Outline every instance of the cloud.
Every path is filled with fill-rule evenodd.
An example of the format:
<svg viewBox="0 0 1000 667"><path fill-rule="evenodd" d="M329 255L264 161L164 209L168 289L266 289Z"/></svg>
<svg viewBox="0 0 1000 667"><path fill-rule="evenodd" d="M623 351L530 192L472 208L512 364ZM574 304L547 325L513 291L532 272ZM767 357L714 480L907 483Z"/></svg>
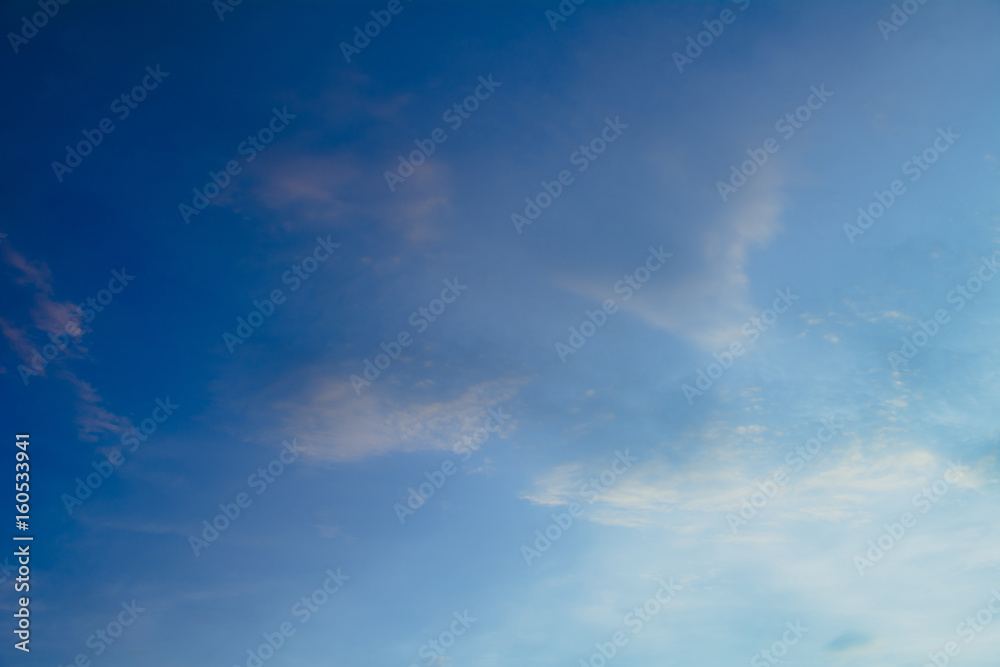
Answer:
<svg viewBox="0 0 1000 667"><path fill-rule="evenodd" d="M100 434L117 434L131 428L131 423L127 418L116 415L102 406L103 400L90 384L80 379L70 371L66 370L61 373L62 377L72 384L76 390L78 401L78 409L76 420L79 437L86 441L97 441Z"/></svg>
<svg viewBox="0 0 1000 667"><path fill-rule="evenodd" d="M413 242L424 242L442 237L440 218L453 210L449 172L440 159L422 164L401 184L397 184L394 192L390 192L384 178L372 179L370 175L397 168L395 158L373 165L347 152L325 155L296 155L262 169L260 185L254 189L254 197L260 203L282 215L284 228L326 229L332 225L355 225L360 220L372 220Z"/></svg>
<svg viewBox="0 0 1000 667"><path fill-rule="evenodd" d="M409 93L384 94L367 74L342 71L334 74L341 82L311 99L299 101L298 106L307 117L320 119L320 125L301 129L298 141L290 140L266 162L256 164L253 171L258 183L249 187L254 201L280 214L284 229L308 228L312 230L337 226L380 224L397 236L418 243L442 239L441 218L453 211L450 170L440 153L418 165L403 183L395 183L392 191L383 173L396 171L399 166L398 155L411 153L420 132L409 128L411 116L403 112L418 98ZM398 146L393 143L381 150L366 144L362 151L349 148L317 153L315 146L329 143L324 135L328 127L371 127L381 135L404 137ZM217 201L225 206L235 202L231 192L229 199Z"/></svg>
<svg viewBox="0 0 1000 667"><path fill-rule="evenodd" d="M752 454L753 442L744 443L738 428L731 430L729 439L718 446L702 461L679 466L661 457L639 463L600 496L585 518L600 524L633 527L661 526L684 531L697 530L716 534L722 539L731 539L725 515L739 512L744 500L760 490L758 484L770 480L781 464L789 480L751 521L757 531L774 531L786 535L796 523L865 523L886 514L885 505L906 503L912 494L939 477L949 464L945 458L908 442L881 443L876 449L871 442L864 446L853 442L837 447L835 441L797 472L784 464L784 452L773 454L774 467L762 468ZM520 497L540 505L565 505L581 499L577 489L594 473L593 466L570 462L536 477L533 489ZM987 482L986 469L994 463L991 459L979 462L963 475L954 487L968 490L981 489Z"/></svg>
<svg viewBox="0 0 1000 667"><path fill-rule="evenodd" d="M780 219L783 208L779 180L772 170L766 176L763 172L753 183L746 186L717 225L705 232L701 240L702 257L698 267L687 275L673 278L666 284L666 280L649 282L629 301L623 302L613 293L610 285L597 283L587 278L571 278L560 282L565 289L598 301L615 298L624 310L633 313L651 325L668 331L708 350L717 350L742 337L738 330L746 320L761 309L750 301L748 270L751 253L767 246L781 228ZM674 248L663 248L667 252L675 251L674 263L679 259Z"/></svg>
<svg viewBox="0 0 1000 667"><path fill-rule="evenodd" d="M4 259L9 265L18 270L21 274L15 281L19 285L31 284L39 291L45 294L52 294L51 280L52 276L50 269L44 262L36 262L27 260L24 256L14 250L8 242L4 246Z"/></svg>
<svg viewBox="0 0 1000 667"><path fill-rule="evenodd" d="M338 222L342 217L355 210L349 199L355 182L360 176L359 166L345 155L333 156L301 156L283 161L268 170L262 183L256 191L257 199L270 208L284 211L302 221L324 226Z"/></svg>
<svg viewBox="0 0 1000 667"><path fill-rule="evenodd" d="M41 352L32 339L29 331L0 318L0 331L12 349L31 373L45 377L47 364L40 363L47 348L58 347L58 356L47 355L50 364L69 358L87 358L87 350L79 343L85 332L80 309L73 303L53 300L52 272L44 262L31 262L6 243L4 247L4 260L21 274L14 282L34 287L35 306L29 311L33 330L45 334L48 339L41 344ZM101 435L120 432L131 427L129 420L113 413L103 406L103 400L89 383L82 380L69 370L63 369L58 375L72 385L76 392L78 407L76 419L79 437L86 441L97 441ZM58 341L63 341L59 346L54 345Z"/></svg>
<svg viewBox="0 0 1000 667"><path fill-rule="evenodd" d="M415 452L433 450L448 450L483 427L488 417L488 409L500 406L516 394L521 382L516 380L500 380L485 382L469 388L454 398L427 402L411 401L403 403L381 394L377 386L369 388L359 397L347 381L325 379L292 397L275 402L275 409L288 416L283 428L288 437L296 437L311 457L323 461L354 461L395 452ZM516 426L513 417L504 423L499 434L502 438Z"/></svg>
<svg viewBox="0 0 1000 667"><path fill-rule="evenodd" d="M45 263L29 261L7 243L4 247L4 260L21 274L14 281L20 285L29 285L35 288L35 304L30 313L33 327L46 334L48 338L42 345L50 344L52 337L62 336L66 338L66 349L59 352L63 355L74 354L70 345L76 345L85 332L82 326L82 314L74 303L54 301L51 297L53 292L51 271ZM27 330L16 326L5 320L0 320L0 330L14 351L25 365L31 367L40 375L45 375L45 368L34 366L40 355Z"/></svg>
<svg viewBox="0 0 1000 667"><path fill-rule="evenodd" d="M37 300L36 305L32 312L32 317L36 327L49 334L56 336L60 334L67 334L75 339L79 339L85 333L82 323L82 314L78 306L69 302L55 302L40 296Z"/></svg>
<svg viewBox="0 0 1000 667"><path fill-rule="evenodd" d="M577 489L582 485L586 478L583 474L583 465L579 463L569 463L557 467L545 473L534 480L534 490L522 493L519 497L537 504L550 506L563 505L579 500Z"/></svg>
<svg viewBox="0 0 1000 667"><path fill-rule="evenodd" d="M36 351L35 347L29 339L25 330L13 325L4 318L0 318L0 332L7 340L11 348L19 358L25 363L30 364L33 357ZM38 372L44 376L44 368Z"/></svg>

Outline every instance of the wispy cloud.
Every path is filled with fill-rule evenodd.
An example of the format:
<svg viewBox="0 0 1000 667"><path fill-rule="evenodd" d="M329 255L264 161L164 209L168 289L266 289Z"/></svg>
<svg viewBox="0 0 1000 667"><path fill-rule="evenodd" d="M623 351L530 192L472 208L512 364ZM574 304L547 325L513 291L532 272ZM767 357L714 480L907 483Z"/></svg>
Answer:
<svg viewBox="0 0 1000 667"><path fill-rule="evenodd" d="M404 402L391 398L374 387L358 397L349 382L341 380L324 380L294 396L277 401L273 407L281 414L287 415L283 428L290 437L294 435L314 459L325 461L349 461L396 452L412 452L449 449L484 425L490 408L496 407L515 396L521 383L517 380L498 380L481 383L470 387L455 397L424 402L413 400ZM515 427L514 417L502 424L501 436Z"/></svg>
<svg viewBox="0 0 1000 667"><path fill-rule="evenodd" d="M752 315L768 304L754 304L750 298L748 268L753 251L765 248L780 230L783 205L780 190L781 181L774 172L761 175L741 193L741 199L733 202L717 223L702 234L700 243L701 255L685 275L649 281L631 300L620 304L624 310L632 312L652 326L666 330L707 350L716 350L740 339L739 327ZM596 283L592 277L571 277L560 282L565 288L598 301L615 297L609 285Z"/></svg>
<svg viewBox="0 0 1000 667"><path fill-rule="evenodd" d="M635 470L602 493L587 519L602 524L624 526L658 526L718 533L728 532L725 513L738 512L744 500L760 490L756 483L767 481L781 464L789 480L786 485L775 487L777 493L754 520L754 525L767 531L789 532L797 522L865 523L884 514L886 506L901 502L945 471L948 461L944 456L908 442L896 442L876 452L856 442L845 447L828 446L828 450L797 472L778 455L770 468L744 455L728 456L726 450L743 450L736 441L730 441L702 462L679 466L662 456L636 466ZM531 490L520 497L541 505L565 505L581 499L577 489L595 472L579 462L559 466L537 477ZM985 472L993 463L986 460L974 463L955 486L961 489L980 489L990 483Z"/></svg>
<svg viewBox="0 0 1000 667"><path fill-rule="evenodd" d="M65 358L88 358L88 352L79 341L85 333L80 309L71 302L54 300L51 269L43 262L31 261L15 250L6 242L3 248L4 260L20 274L15 278L16 284L34 287L35 305L29 313L30 327L19 327L4 319L0 319L0 331L22 363L38 376L46 376L47 367L36 362L41 358L39 350L53 345L53 340L65 341L56 358L48 362L61 364ZM97 441L101 435L117 433L131 426L129 420L113 413L104 406L104 401L91 384L81 379L74 373L63 367L58 375L74 388L78 401L76 422L79 436L84 441ZM32 333L46 334L38 344L32 339Z"/></svg>

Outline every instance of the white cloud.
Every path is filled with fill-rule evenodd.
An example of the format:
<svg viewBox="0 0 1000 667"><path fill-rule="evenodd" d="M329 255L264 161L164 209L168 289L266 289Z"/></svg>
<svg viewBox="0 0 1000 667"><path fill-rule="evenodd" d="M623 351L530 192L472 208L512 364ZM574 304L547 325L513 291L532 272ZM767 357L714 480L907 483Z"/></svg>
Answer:
<svg viewBox="0 0 1000 667"><path fill-rule="evenodd" d="M743 499L748 498L782 465L789 480L750 522L756 529L792 533L796 522L862 523L885 515L887 506L906 505L913 494L939 477L949 465L945 458L919 446L903 442L891 447L854 442L844 447L835 440L798 471L784 464L784 453L775 454L770 467L752 454L753 443L744 443L742 437L722 443L700 462L678 466L662 457L637 465L600 496L585 519L612 526L660 526L678 530L697 530L726 538L730 535L725 514L739 511ZM533 489L520 497L540 505L563 505L580 500L579 488L593 473L581 463L570 463L547 472L535 479ZM967 490L980 489L988 483L986 471L992 467L992 460L985 460L970 468L954 487ZM746 432L746 426L729 430L734 437Z"/></svg>
<svg viewBox="0 0 1000 667"><path fill-rule="evenodd" d="M768 304L758 305L750 301L748 267L752 251L766 247L781 228L780 219L783 208L780 191L780 178L772 171L761 173L732 200L726 214L717 224L706 231L702 239L703 260L698 269L679 277L658 276L649 282L626 303L614 294L610 285L599 284L588 278L569 278L560 282L565 289L598 301L615 298L624 310L633 313L653 326L667 330L708 350L716 350L742 338L739 329L746 320ZM672 248L663 248L666 252L677 251Z"/></svg>
<svg viewBox="0 0 1000 667"><path fill-rule="evenodd" d="M402 403L381 393L377 384L365 389L359 397L348 381L326 379L294 396L277 402L274 407L282 413L289 415L284 425L287 437L296 437L310 456L323 461L349 461L396 452L412 452L432 450L450 450L455 443L472 434L486 423L489 409L502 405L516 394L521 383L517 380L500 380L485 382L471 387L453 398L425 402L411 401ZM513 416L502 425L501 437L514 428L516 420Z"/></svg>

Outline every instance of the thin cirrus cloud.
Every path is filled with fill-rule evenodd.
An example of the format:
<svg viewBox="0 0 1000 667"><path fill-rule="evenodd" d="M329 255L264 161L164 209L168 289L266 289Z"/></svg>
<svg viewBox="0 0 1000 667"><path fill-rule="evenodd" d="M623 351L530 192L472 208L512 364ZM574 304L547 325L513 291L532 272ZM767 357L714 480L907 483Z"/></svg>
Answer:
<svg viewBox="0 0 1000 667"><path fill-rule="evenodd" d="M35 304L29 314L30 326L21 328L0 317L0 331L25 368L43 378L55 363L59 370L55 375L68 383L74 390L77 400L77 414L75 420L81 441L96 442L104 435L120 433L132 426L128 418L117 415L106 407L103 399L91 384L80 378L65 366L65 359L91 359L81 340L88 330L82 321L82 311L72 302L54 300L51 269L43 262L29 260L11 247L7 241L4 248L4 260L21 275L14 279L16 284L32 287ZM47 366L40 367L35 364L45 345L52 345L50 336L65 336L66 345Z"/></svg>
<svg viewBox="0 0 1000 667"><path fill-rule="evenodd" d="M439 161L424 163L394 193L390 193L383 179L372 177L373 171L382 172L377 166L366 164L346 151L329 155L297 155L286 158L273 166L262 168L258 183L253 192L254 200L281 217L288 228L326 229L331 227L349 228L374 219L388 234L402 236L410 242L419 243L440 239L442 232L440 220L452 212L450 177L448 168ZM394 164L385 163L384 168L392 168Z"/></svg>
<svg viewBox="0 0 1000 667"><path fill-rule="evenodd" d="M4 261L19 274L15 279L15 284L33 287L35 304L30 313L32 324L34 328L48 335L66 334L76 342L85 334L81 311L72 303L53 300L52 272L44 262L29 260L11 247L8 241L4 245ZM25 363L29 363L34 355L29 342L29 334L24 330L5 322L4 333L13 348Z"/></svg>
<svg viewBox="0 0 1000 667"><path fill-rule="evenodd" d="M396 452L418 452L450 449L483 426L491 408L501 407L516 396L522 380L504 379L484 382L467 388L456 396L422 401L396 399L376 385L367 389L359 396L348 381L339 379L324 379L309 385L297 394L274 401L275 413L286 415L282 428L283 437L296 437L312 459L325 462L355 461ZM512 417L502 425L497 435L505 439L516 427L516 419Z"/></svg>
<svg viewBox="0 0 1000 667"><path fill-rule="evenodd" d="M735 202L722 213L717 223L698 233L689 247L696 249L699 254L684 263L687 273L677 276L669 265L658 272L668 275L657 275L628 301L621 301L612 290L614 280L597 283L592 277L574 276L558 281L563 288L598 302L611 298L618 300L623 310L631 312L651 326L665 330L706 350L716 351L741 338L740 328L747 319L770 304L754 304L750 294L749 264L755 251L763 250L782 229L781 219L783 211L780 180L774 171L758 176L756 181L746 186L739 202ZM664 247L665 252L679 252L677 248ZM660 243L650 240L658 248Z"/></svg>
<svg viewBox="0 0 1000 667"><path fill-rule="evenodd" d="M717 532L723 538L730 534L725 515L739 512L744 501L760 490L759 484L766 484L780 466L787 475L787 485L775 486L776 494L752 521L753 529L739 529L743 533L762 530L794 533L793 522L865 523L882 515L887 504L916 492L939 477L950 463L946 456L901 440L880 443L879 452L868 452L853 435L844 437L847 447L833 442L797 471L785 462L785 450L778 449L769 460L749 461L746 442L734 432L726 440L712 447L711 454L698 462L681 465L661 453L638 465L604 491L585 518L599 524L633 527L661 526L679 530ZM580 487L601 471L593 465L578 462L557 466L535 478L532 489L519 496L537 505L560 506L581 501ZM992 458L987 457L972 463L953 487L974 493L987 487Z"/></svg>

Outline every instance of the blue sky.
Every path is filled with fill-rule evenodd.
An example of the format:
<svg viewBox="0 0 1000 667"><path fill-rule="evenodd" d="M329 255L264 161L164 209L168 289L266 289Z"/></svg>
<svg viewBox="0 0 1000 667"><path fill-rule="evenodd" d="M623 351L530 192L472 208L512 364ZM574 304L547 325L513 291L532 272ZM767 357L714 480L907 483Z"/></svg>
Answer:
<svg viewBox="0 0 1000 667"><path fill-rule="evenodd" d="M999 589L997 422L998 230L1000 6L989 2L907 4L906 21L890 32L893 3L563 3L565 22L551 19L560 3L242 3L221 14L212 3L87 3L66 3L25 42L5 40L1 233L3 438L32 434L32 651L0 647L1 664L186 665L248 665L268 634L279 646L263 665L499 665L806 664L991 665L1000 647L999 623L968 624ZM18 0L0 8L3 33L19 32L39 5ZM373 14L392 19L347 61L342 47ZM675 593L636 632L628 614L672 586ZM384 175L416 150L435 147L391 190ZM112 643L97 639L132 603L142 610ZM891 194L892 202L862 234L846 226ZM100 134L100 143L66 173L67 148ZM11 576L1 571L5 618L16 608ZM677 58L701 32L705 47L678 71ZM619 631L628 640L609 659L593 655ZM723 199L719 182L742 183ZM101 472L97 489L75 490Z"/></svg>

